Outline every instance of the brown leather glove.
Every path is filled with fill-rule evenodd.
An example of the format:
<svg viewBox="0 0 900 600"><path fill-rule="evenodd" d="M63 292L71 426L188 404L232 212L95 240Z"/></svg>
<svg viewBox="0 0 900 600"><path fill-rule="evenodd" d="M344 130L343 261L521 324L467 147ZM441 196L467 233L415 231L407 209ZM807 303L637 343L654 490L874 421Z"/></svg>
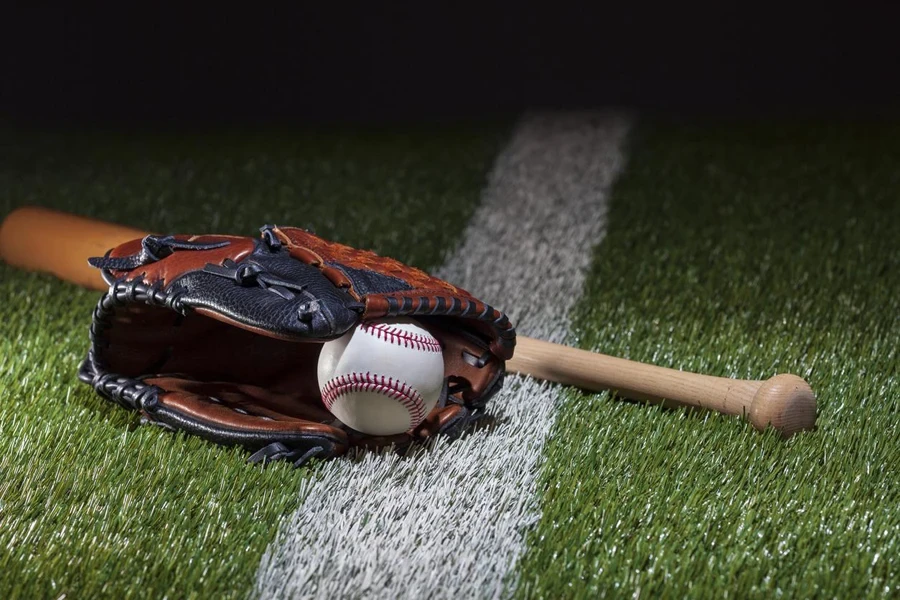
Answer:
<svg viewBox="0 0 900 600"><path fill-rule="evenodd" d="M328 458L340 455L352 447L396 445L400 449L437 434L457 435L481 414L487 401L502 385L505 363L513 354L516 334L507 317L459 288L395 260L325 240L299 228L263 226L260 239L221 235L148 236L125 243L88 262L101 270L109 286L93 312L90 349L78 375L102 396L141 413L146 421L225 445L240 445L253 452L250 461L290 460L298 467L313 457ZM337 338L364 321L394 316L412 316L442 342L446 383L439 404L417 428L399 436L375 437L353 431L335 419L322 404L315 370L322 342Z"/></svg>

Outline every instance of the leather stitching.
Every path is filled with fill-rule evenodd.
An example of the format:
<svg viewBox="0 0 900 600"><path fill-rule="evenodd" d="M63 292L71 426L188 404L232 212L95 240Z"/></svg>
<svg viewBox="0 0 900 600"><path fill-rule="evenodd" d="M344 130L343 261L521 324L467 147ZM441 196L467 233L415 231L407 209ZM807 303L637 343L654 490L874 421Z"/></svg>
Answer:
<svg viewBox="0 0 900 600"><path fill-rule="evenodd" d="M372 335L378 339L394 344L427 352L442 352L441 344L431 336L408 332L384 323L364 323L360 326L363 331Z"/></svg>
<svg viewBox="0 0 900 600"><path fill-rule="evenodd" d="M333 405L340 397L353 392L373 392L383 394L400 402L409 412L411 424L416 424L425 419L425 403L418 391L401 381L368 372L355 372L336 377L327 382L322 391L322 400L329 412Z"/></svg>

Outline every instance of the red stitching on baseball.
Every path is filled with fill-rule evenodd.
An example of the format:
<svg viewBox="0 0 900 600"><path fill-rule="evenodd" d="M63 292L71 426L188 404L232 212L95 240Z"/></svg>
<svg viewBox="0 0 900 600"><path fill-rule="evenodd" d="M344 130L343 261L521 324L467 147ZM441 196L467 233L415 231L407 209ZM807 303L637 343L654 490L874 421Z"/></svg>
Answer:
<svg viewBox="0 0 900 600"><path fill-rule="evenodd" d="M428 352L443 352L440 343L430 335L424 335L406 331L384 323L363 323L361 326L363 330L380 339L388 342L406 347Z"/></svg>
<svg viewBox="0 0 900 600"><path fill-rule="evenodd" d="M392 378L370 373L353 372L334 378L327 382L322 391L322 400L326 407L330 411L334 403L339 397L352 392L372 392L381 393L400 402L409 412L411 424L417 424L425 419L425 403L418 391L401 381Z"/></svg>

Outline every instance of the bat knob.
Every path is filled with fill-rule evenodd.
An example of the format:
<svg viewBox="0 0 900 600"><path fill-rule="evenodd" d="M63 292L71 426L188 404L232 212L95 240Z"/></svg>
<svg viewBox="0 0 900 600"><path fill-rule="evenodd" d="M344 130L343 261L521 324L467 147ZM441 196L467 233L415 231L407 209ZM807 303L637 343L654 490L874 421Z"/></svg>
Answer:
<svg viewBox="0 0 900 600"><path fill-rule="evenodd" d="M809 384L803 379L795 375L787 374L779 374L763 382L751 401L748 417L754 427L761 431L771 426L780 431L783 437L787 438L800 431L814 428L817 414L816 398Z"/></svg>

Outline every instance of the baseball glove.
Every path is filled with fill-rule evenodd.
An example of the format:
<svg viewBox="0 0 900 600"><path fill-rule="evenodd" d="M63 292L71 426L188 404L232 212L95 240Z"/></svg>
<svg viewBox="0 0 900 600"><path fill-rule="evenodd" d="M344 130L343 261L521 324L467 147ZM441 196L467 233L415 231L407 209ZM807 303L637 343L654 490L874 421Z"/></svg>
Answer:
<svg viewBox="0 0 900 600"><path fill-rule="evenodd" d="M259 238L221 235L148 236L129 241L88 262L100 270L109 287L93 311L89 351L78 376L103 397L142 414L143 421L199 436L214 443L247 448L250 462L288 460L298 467L313 458L333 458L354 447L396 446L399 450L438 434L457 435L482 414L486 403L502 386L505 362L512 357L516 334L506 315L449 283L393 259L325 240L303 229L265 225ZM442 343L445 368L444 389L436 407L418 427L401 435L377 437L355 432L342 424L323 406L315 369L322 344L369 320L402 316L414 317Z"/></svg>

